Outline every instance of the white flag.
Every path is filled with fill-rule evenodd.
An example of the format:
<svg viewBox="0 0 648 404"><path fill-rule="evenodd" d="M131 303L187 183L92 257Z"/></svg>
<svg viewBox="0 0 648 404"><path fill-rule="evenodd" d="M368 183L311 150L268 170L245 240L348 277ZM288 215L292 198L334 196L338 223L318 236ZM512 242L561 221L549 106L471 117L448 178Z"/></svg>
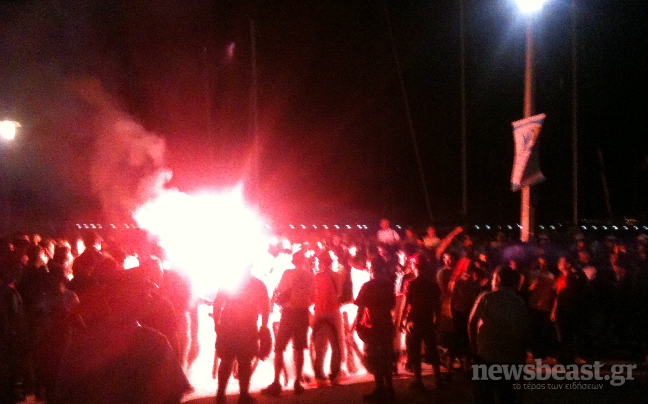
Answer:
<svg viewBox="0 0 648 404"><path fill-rule="evenodd" d="M515 146L515 152L514 161L511 179L511 187L514 192L523 187L531 186L546 179L540 170L538 151L535 147L546 114L539 114L512 123Z"/></svg>

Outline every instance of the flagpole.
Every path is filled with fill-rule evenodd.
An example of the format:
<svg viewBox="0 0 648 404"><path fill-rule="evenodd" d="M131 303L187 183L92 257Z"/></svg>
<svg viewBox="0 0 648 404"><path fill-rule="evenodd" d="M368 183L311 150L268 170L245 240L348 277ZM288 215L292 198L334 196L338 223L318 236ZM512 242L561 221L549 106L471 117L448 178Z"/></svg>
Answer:
<svg viewBox="0 0 648 404"><path fill-rule="evenodd" d="M524 118L532 117L533 112L533 41L532 20L532 16L527 16L526 39L525 85L524 90ZM534 223L534 212L531 203L531 191L530 186L525 186L521 189L520 238L521 242L528 242L530 238L534 235L533 229Z"/></svg>

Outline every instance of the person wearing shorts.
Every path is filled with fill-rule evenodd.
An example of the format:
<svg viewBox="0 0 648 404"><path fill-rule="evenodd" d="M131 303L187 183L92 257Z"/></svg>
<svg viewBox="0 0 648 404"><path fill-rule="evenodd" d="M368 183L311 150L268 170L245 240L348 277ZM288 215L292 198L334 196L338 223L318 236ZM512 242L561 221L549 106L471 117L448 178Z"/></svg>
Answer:
<svg viewBox="0 0 648 404"><path fill-rule="evenodd" d="M313 260L309 258L302 252L296 252L293 257L294 269L289 269L284 272L275 292L273 300L281 306L281 316L275 342L274 371L274 382L261 391L263 395L277 396L281 394L282 388L279 379L284 366L283 354L289 342L292 341L295 372L294 389L295 394L303 394L302 376L304 361L304 351L308 345L308 335L310 315L309 308L314 303L315 281L313 269Z"/></svg>

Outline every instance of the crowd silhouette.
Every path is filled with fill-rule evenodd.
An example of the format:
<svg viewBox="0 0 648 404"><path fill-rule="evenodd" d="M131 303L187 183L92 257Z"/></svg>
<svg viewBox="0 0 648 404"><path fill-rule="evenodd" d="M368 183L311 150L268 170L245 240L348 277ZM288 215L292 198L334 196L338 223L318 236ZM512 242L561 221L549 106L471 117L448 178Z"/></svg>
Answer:
<svg viewBox="0 0 648 404"><path fill-rule="evenodd" d="M161 266L162 253L141 252L137 267L126 269L126 252L133 249L88 231L79 237L52 237L19 233L2 238L0 256L0 404L21 402L28 394L46 403L179 403L192 388L185 374L196 356L196 304L212 303L217 342L214 375L218 379L217 403L226 403L226 386L236 364L241 403L255 402L249 391L249 380L254 370L253 361L271 356L274 363L274 381L260 393L279 397L290 377L295 395L304 393L306 388L337 384L364 366L374 377L376 387L363 398L369 402L388 402L396 400L391 378L396 374L411 374L412 388L426 393L450 385L456 372L469 374L472 363L522 362L537 358L547 363L580 364L597 359L622 356L631 361L644 362L648 353L648 236L639 233L623 238L612 235L586 236L579 232L565 233L553 240L545 233L528 243L519 243L503 232L469 234L460 227L443 232L430 225L423 231L393 229L385 218L377 231L329 231L282 234L292 246L268 246L271 254L292 254L292 266L281 273L279 284L270 288L250 271L238 291L221 291L211 299L198 302L185 273ZM488 317L487 305L499 305L526 327L506 330L507 325L476 327L477 322L494 325L498 320ZM498 391L479 385L474 392L476 401L489 402ZM435 385L427 387L422 376L422 365L431 364ZM314 380L304 377L304 353L310 353ZM291 345L294 374L287 374L284 352ZM369 281L354 285L354 273L366 273ZM514 335L519 344L497 344ZM268 321L272 311L280 315L276 325ZM520 399L503 394L499 401Z"/></svg>

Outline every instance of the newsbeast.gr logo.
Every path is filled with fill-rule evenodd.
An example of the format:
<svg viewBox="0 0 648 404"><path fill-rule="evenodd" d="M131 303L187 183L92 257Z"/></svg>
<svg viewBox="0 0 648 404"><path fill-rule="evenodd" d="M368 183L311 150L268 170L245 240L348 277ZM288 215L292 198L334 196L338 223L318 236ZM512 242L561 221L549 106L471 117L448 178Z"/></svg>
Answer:
<svg viewBox="0 0 648 404"><path fill-rule="evenodd" d="M497 381L501 380L518 381L607 381L613 386L622 386L626 380L634 380L632 371L637 368L637 364L613 364L609 369L602 372L605 364L597 361L592 364L575 365L577 364L564 365L560 364L552 365L543 364L541 359L536 359L533 363L513 365L501 364L472 364L472 380L486 380Z"/></svg>

